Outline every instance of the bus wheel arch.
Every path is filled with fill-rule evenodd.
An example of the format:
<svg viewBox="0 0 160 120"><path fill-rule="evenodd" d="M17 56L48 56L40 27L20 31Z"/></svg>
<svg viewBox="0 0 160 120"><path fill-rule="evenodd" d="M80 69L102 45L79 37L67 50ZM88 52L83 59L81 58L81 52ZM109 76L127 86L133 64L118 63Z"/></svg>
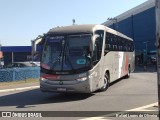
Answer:
<svg viewBox="0 0 160 120"><path fill-rule="evenodd" d="M108 69L104 74L104 83L102 87L103 88L100 88L101 93L102 92L107 90L109 86L110 82L110 74Z"/></svg>

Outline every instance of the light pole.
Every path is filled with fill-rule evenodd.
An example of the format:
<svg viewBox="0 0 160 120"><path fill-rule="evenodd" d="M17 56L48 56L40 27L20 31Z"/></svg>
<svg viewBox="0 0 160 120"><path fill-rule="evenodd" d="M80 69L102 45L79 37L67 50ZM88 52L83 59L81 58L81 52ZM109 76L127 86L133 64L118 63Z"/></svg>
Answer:
<svg viewBox="0 0 160 120"><path fill-rule="evenodd" d="M115 28L118 32L118 19L116 18L110 18L106 19L109 20L113 21L113 25L115 22L116 26Z"/></svg>
<svg viewBox="0 0 160 120"><path fill-rule="evenodd" d="M144 58L144 63L147 67L147 63L148 51L148 43L151 41L146 41L142 43L146 44L145 45L145 52L143 60Z"/></svg>
<svg viewBox="0 0 160 120"><path fill-rule="evenodd" d="M158 106L159 110L158 109L159 113L160 116L160 113L160 0L155 0L156 4L156 8L155 6L156 10L156 37L157 41L156 39L157 54L157 76L158 80L157 78L158 83L157 81L158 85L158 104L159 108ZM160 120L160 118L159 116L159 120Z"/></svg>
<svg viewBox="0 0 160 120"><path fill-rule="evenodd" d="M35 40L31 40L31 45L32 47L31 54L32 64L34 60L34 44Z"/></svg>
<svg viewBox="0 0 160 120"><path fill-rule="evenodd" d="M2 62L3 62L1 59L3 58L2 47L1 49L2 46L0 41L0 67L1 69L3 66Z"/></svg>
<svg viewBox="0 0 160 120"><path fill-rule="evenodd" d="M1 56L2 58L1 53L2 55L1 50L1 41L0 44L0 69L1 67Z"/></svg>
<svg viewBox="0 0 160 120"><path fill-rule="evenodd" d="M145 50L146 48L146 53L147 55L148 47L148 43L151 41L144 41L146 42L143 42L146 46Z"/></svg>

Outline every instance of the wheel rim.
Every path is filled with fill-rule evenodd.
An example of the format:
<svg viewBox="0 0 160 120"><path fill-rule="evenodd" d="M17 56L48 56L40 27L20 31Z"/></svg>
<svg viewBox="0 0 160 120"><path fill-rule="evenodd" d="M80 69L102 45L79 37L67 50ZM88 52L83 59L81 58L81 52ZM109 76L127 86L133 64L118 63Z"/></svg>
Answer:
<svg viewBox="0 0 160 120"><path fill-rule="evenodd" d="M108 84L108 77L105 73L104 80L104 84L103 88L106 89Z"/></svg>

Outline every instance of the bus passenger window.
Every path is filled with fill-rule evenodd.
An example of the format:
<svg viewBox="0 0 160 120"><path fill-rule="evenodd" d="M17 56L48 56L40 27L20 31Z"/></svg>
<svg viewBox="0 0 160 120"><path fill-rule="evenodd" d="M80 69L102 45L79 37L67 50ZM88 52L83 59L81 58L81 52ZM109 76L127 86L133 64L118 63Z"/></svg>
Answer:
<svg viewBox="0 0 160 120"><path fill-rule="evenodd" d="M93 52L93 64L95 65L101 58L103 43L104 31L103 30L99 30L94 33L100 36L96 39L95 44L95 50Z"/></svg>
<svg viewBox="0 0 160 120"><path fill-rule="evenodd" d="M106 50L110 50L109 51L113 50L113 41L112 34L106 32L106 38L105 42L106 46Z"/></svg>

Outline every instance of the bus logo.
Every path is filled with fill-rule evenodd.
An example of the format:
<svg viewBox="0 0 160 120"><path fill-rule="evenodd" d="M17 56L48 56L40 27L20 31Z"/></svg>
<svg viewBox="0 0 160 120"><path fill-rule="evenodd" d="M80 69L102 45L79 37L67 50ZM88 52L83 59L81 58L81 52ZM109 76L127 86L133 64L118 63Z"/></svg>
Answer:
<svg viewBox="0 0 160 120"><path fill-rule="evenodd" d="M62 85L63 85L63 81L60 81L59 84Z"/></svg>

